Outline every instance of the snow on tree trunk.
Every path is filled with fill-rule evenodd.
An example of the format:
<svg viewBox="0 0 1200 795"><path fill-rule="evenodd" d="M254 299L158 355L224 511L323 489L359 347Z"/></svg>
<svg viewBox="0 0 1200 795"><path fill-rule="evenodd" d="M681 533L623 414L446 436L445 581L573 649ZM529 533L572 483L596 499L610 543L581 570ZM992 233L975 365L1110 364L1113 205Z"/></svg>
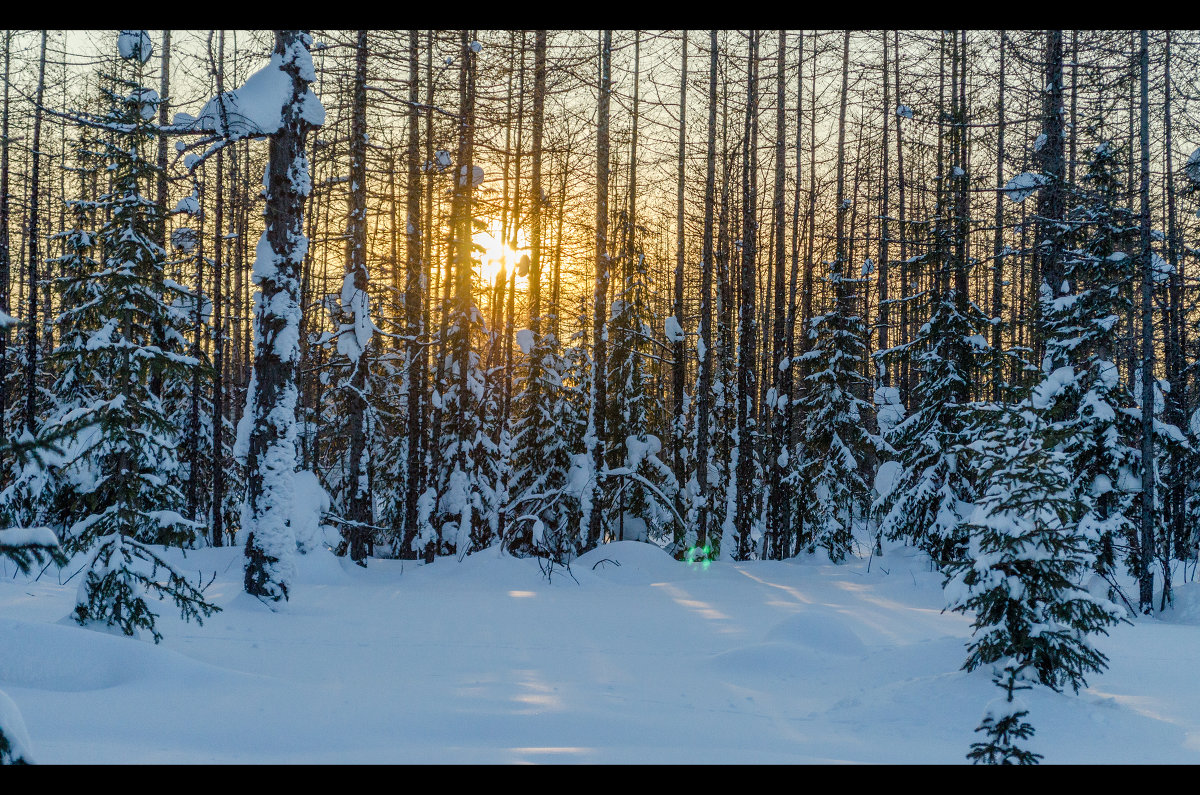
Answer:
<svg viewBox="0 0 1200 795"><path fill-rule="evenodd" d="M303 231L303 206L311 188L304 148L307 131L324 123L324 108L307 86L316 79L309 47L312 39L306 31L276 31L276 45L270 66L288 77L284 96L273 96L263 102L280 100L281 116L279 127L269 134L269 165L264 180L266 230L258 242L252 279L260 287L253 304L254 368L245 411L248 422L247 491L242 510L242 526L247 530L245 588L248 593L271 603L287 598L294 571L295 536L288 520L296 461L296 372L299 356L300 292L301 267L309 242Z"/></svg>

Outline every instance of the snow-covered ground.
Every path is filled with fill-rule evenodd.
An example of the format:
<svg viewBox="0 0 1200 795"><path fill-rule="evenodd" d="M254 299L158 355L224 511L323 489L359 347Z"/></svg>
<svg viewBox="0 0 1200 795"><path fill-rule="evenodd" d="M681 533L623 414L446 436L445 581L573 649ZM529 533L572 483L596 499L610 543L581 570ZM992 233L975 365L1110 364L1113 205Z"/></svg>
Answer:
<svg viewBox="0 0 1200 795"><path fill-rule="evenodd" d="M183 623L162 603L161 646L77 627L68 617L78 584L51 568L36 582L0 569L0 686L22 712L36 761L46 763L364 762L479 763L759 762L963 763L985 705L998 694L986 671L960 672L970 618L942 611L941 578L915 550L894 546L881 558L830 565L819 557L787 562L681 564L649 544L622 541L593 551L547 581L536 563L490 552L426 566L376 559L364 571L323 551L300 557L292 601L276 614L241 592L242 550L229 548L169 553L181 569L217 579L206 593L224 609L201 626ZM1120 626L1097 646L1110 657L1110 668L1077 696L1037 689L1025 695L1037 734L1027 745L1053 763L1200 763L1200 688L1196 687L1195 660L1200 659L1200 583L1179 587L1177 608L1165 617Z"/></svg>

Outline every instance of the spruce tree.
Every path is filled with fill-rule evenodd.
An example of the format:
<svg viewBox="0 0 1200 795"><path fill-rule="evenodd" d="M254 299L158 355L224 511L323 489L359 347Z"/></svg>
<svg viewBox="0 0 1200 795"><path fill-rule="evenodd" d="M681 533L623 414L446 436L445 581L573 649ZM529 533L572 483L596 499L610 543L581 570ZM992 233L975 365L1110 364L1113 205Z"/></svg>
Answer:
<svg viewBox="0 0 1200 795"><path fill-rule="evenodd" d="M556 333L551 330L532 341L521 332L529 360L528 377L517 398L517 418L512 438L513 470L509 516L508 548L518 554L549 557L556 563L564 563L579 549L574 529L579 519L578 495L570 489L572 454L568 440L578 438L566 429L579 426L580 418L570 400L567 384L570 360L561 353Z"/></svg>
<svg viewBox="0 0 1200 795"><path fill-rule="evenodd" d="M1114 547L1136 537L1137 526L1132 507L1139 491L1133 487L1141 455L1137 447L1139 421L1130 410L1136 403L1130 385L1121 378L1115 361L1114 339L1121 321L1132 314L1135 261L1127 252L1137 242L1137 219L1130 209L1118 204L1123 193L1116 148L1108 141L1095 146L1071 216L1073 245L1063 258L1064 276L1075 291L1052 303L1045 319L1051 332L1047 342L1048 354L1071 363L1076 378L1066 381L1045 409L1048 421L1058 424L1065 438L1063 447L1073 479L1074 500L1080 525L1096 537L1096 572L1111 579L1115 560Z"/></svg>
<svg viewBox="0 0 1200 795"><path fill-rule="evenodd" d="M1004 708L989 707L979 730L987 732L988 741L971 747L974 761L1037 760L1014 744L1033 735L1033 729L1022 720L1026 712L1013 698L1018 682L1035 681L1057 692L1068 686L1077 692L1089 674L1102 672L1108 659L1091 644L1091 634L1103 634L1123 616L1118 606L1093 596L1079 584L1094 566L1094 538L1073 522L1072 483L1068 461L1052 426L1047 426L1034 410L996 403L979 409L974 432L985 490L968 522L970 543L967 559L949 565L946 592L951 610L974 613L973 634L963 668L969 672L987 664L993 667L993 681L1007 692ZM1035 406L1043 396L1033 395Z"/></svg>
<svg viewBox="0 0 1200 795"><path fill-rule="evenodd" d="M610 457L604 479L606 492L610 497L606 525L613 539L638 538L645 540L661 535L674 522L672 505L679 488L674 474L659 457L661 439L650 431L653 419L663 413L646 363L650 345L655 341L652 335L649 305L649 273L640 233L623 211L618 229L623 246L616 260L618 271L624 274L623 287L613 301L609 329L608 418L606 426L612 440L608 446Z"/></svg>
<svg viewBox="0 0 1200 795"><path fill-rule="evenodd" d="M811 348L798 359L809 364L800 409L805 419L803 452L797 468L801 487L799 533L801 545L811 551L820 545L832 561L839 562L852 551L853 523L861 513L869 490L863 473L877 441L865 429L870 405L860 396L870 385L863 373L865 328L861 318L852 308L853 295L849 292L859 281L845 278L839 261L833 262L827 280L837 300L832 312L812 318L809 334Z"/></svg>
<svg viewBox="0 0 1200 795"><path fill-rule="evenodd" d="M984 370L992 351L983 334L988 323L979 307L952 289L949 278L933 278L933 285L920 297L927 319L912 340L883 354L893 362L907 356L910 370L919 375L909 400L911 414L893 427L887 437L899 453L900 471L894 483L880 527L881 534L893 539L905 537L927 552L938 567L961 558L966 546L965 517L977 495L969 448L971 437L964 433L974 377ZM946 267L950 254L945 235L935 233L934 248L923 261L940 269Z"/></svg>
<svg viewBox="0 0 1200 795"><path fill-rule="evenodd" d="M43 527L30 528L11 527L0 531L0 557L12 562L20 573L28 574L33 566L52 561L62 567L67 560L60 549L58 539L50 529ZM32 762L28 739L20 713L5 693L0 690L0 766L11 764L28 764ZM43 467L45 453L58 453L49 439L44 437L40 440L25 439L17 442L6 440L0 443L0 452L14 454L20 464L29 464L30 469ZM6 329L17 324L15 320L0 310L0 329Z"/></svg>
<svg viewBox="0 0 1200 795"><path fill-rule="evenodd" d="M103 162L112 179L111 189L96 201L97 216L107 218L95 237L104 260L90 273L82 268L64 279L63 290L74 299L65 303L64 324L75 331L54 357L67 362L63 372L94 389L94 401L56 418L56 423L81 422L87 426L71 455L88 475L77 488L85 508L67 532L67 550L89 555L74 611L79 624L101 622L130 636L146 629L158 643L154 612L144 598L148 594L172 600L184 618L200 620L218 609L206 601L200 591L152 549L152 545L184 545L193 542L201 525L183 517L184 499L175 483L179 465L173 426L161 398L151 390L151 378L188 380L198 361L181 353L186 343L179 329L183 319L173 307L184 291L162 277L165 252L154 239L162 209L146 196L158 171L151 159L157 134L153 120L159 99L154 91L139 86L140 62L133 64L134 79L111 78L103 93L110 105L108 113L90 122L102 131Z"/></svg>

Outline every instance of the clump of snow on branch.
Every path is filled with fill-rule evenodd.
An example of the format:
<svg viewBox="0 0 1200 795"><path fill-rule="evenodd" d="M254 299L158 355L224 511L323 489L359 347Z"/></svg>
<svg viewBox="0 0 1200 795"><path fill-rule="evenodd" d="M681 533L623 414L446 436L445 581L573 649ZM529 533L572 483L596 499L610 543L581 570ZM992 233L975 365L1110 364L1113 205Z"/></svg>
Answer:
<svg viewBox="0 0 1200 795"><path fill-rule="evenodd" d="M1043 175L1031 172L1023 172L1008 181L1003 189L1008 199L1016 204L1022 202L1034 193L1047 182L1047 178Z"/></svg>
<svg viewBox="0 0 1200 795"><path fill-rule="evenodd" d="M123 30L119 33L117 44L120 57L126 60L137 60L144 64L150 59L153 49L151 40L146 30Z"/></svg>
<svg viewBox="0 0 1200 795"><path fill-rule="evenodd" d="M278 131L283 123L283 108L292 101L293 81L283 67L295 59L300 67L300 77L313 82L315 78L310 52L303 48L291 48L287 53L273 53L268 64L250 76L241 87L223 93L207 102L196 118L184 113L177 113L174 118L175 125L186 125L198 130L213 132L227 138L235 140L247 137L269 135ZM300 99L301 117L312 126L321 126L325 119L325 109L316 94L306 86Z"/></svg>

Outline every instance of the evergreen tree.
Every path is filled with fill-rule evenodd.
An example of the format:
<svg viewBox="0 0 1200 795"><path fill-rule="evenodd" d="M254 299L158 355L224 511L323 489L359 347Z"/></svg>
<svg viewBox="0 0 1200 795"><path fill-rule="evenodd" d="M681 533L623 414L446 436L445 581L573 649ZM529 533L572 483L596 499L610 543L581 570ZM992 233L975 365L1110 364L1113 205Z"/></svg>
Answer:
<svg viewBox="0 0 1200 795"><path fill-rule="evenodd" d="M973 630L964 669L970 672L984 665L993 665L995 683L1007 691L1003 709L990 708L979 730L987 732L988 742L971 747L975 761L1014 760L1035 761L1032 756L1016 748L1014 742L1032 736L1033 728L1021 720L1027 712L1012 698L1018 682L1035 681L1058 692L1068 685L1077 692L1088 674L1102 672L1108 659L1091 644L1090 634L1104 634L1123 614L1112 602L1096 598L1078 584L1094 565L1095 534L1073 522L1071 471L1054 429L1027 408L992 403L979 409L974 427L985 489L967 525L970 541L967 559L948 566L947 599L952 610L974 613ZM1035 393L1032 402L1036 405L1042 397Z"/></svg>
<svg viewBox="0 0 1200 795"><path fill-rule="evenodd" d="M661 438L650 432L653 418L662 414L661 400L653 389L652 378L646 366L646 353L653 340L650 320L648 271L639 233L623 211L618 229L623 246L616 261L618 271L624 274L623 289L613 300L609 331L608 419L606 427L613 441L607 446L611 460L604 476L606 492L610 496L606 524L613 539L635 538L646 540L662 534L673 522L673 498L679 489L675 476L658 455L661 450Z"/></svg>
<svg viewBox="0 0 1200 795"><path fill-rule="evenodd" d="M47 561L65 565L66 559L59 546L58 539L50 529L43 527L29 528L11 527L0 531L0 557L12 562L20 573L28 574L33 566ZM27 734L19 711L4 692L0 690L0 766L10 764L28 764L32 761ZM14 454L19 463L34 463L39 468L44 466L43 456L49 452L55 452L53 442L46 438L37 441L27 437L15 443L6 440L0 444L0 451ZM0 310L0 330L17 324L15 320Z"/></svg>
<svg viewBox="0 0 1200 795"><path fill-rule="evenodd" d="M570 360L562 354L556 333L552 330L531 341L532 332L521 331L522 351L529 356L528 380L537 384L526 382L518 393L516 422L512 442L514 452L508 548L517 553L549 557L556 563L565 563L578 549L578 540L573 529L579 521L578 493L572 492L570 479L573 460L568 440L580 438L566 429L579 429L581 418L571 401L566 380L571 366Z"/></svg>
<svg viewBox="0 0 1200 795"><path fill-rule="evenodd" d="M1113 360L1117 325L1132 315L1135 262L1126 252L1136 243L1139 223L1131 210L1118 204L1123 193L1115 147L1106 141L1093 149L1076 208L1071 211L1073 245L1063 258L1064 276L1075 291L1052 302L1046 315L1048 356L1071 363L1073 377L1051 396L1045 413L1048 421L1056 424L1065 438L1063 448L1071 472L1077 521L1097 534L1096 571L1110 579L1115 561L1114 546L1136 538L1137 526L1133 511L1140 458L1138 447L1139 419L1131 412L1136 400Z"/></svg>
<svg viewBox="0 0 1200 795"><path fill-rule="evenodd" d="M800 509L800 543L810 551L822 546L831 561L839 562L852 551L853 523L863 508L868 489L863 473L877 442L864 427L870 405L859 396L870 385L863 373L865 329L860 316L851 308L853 296L847 292L858 280L846 279L838 262L834 261L827 278L831 291L838 299L832 312L813 318L809 331L811 348L798 359L809 364L800 408L805 419L803 452L797 468L801 486Z"/></svg>
<svg viewBox="0 0 1200 795"><path fill-rule="evenodd" d="M58 293L61 313L56 320L60 342L53 356L58 374L53 387L54 401L42 432L58 439L58 444L42 450L38 456L21 456L14 468L12 481L0 494L0 520L5 525L31 526L47 524L62 528L71 526L85 508L83 497L73 484L79 481L84 465L76 455L80 441L70 432L80 428L79 418L99 397L94 373L88 370L82 357L92 332L101 325L96 282L89 278L97 272L95 235L88 231L90 217L95 213L96 203L80 199L66 202L74 225L54 236L61 242L63 253L52 261L61 275L53 282ZM83 130L75 147L76 159L75 173L79 176L81 194L99 159L89 130ZM31 434L24 441L32 442Z"/></svg>
<svg viewBox="0 0 1200 795"><path fill-rule="evenodd" d="M110 191L100 196L95 209L107 219L95 237L104 262L88 273L83 256L76 259L80 269L64 279L64 325L73 331L54 358L65 361L64 376L93 390L94 401L59 416L47 428L52 433L66 422L80 421L88 427L78 435L71 462L83 470L77 490L85 508L67 532L68 551L89 553L74 615L80 624L102 622L132 636L143 628L161 640L146 594L172 599L184 618L200 620L218 609L150 546L191 544L201 525L183 517L183 496L174 482L179 468L174 429L160 397L151 390L151 378L188 380L198 361L179 352L186 343L179 329L182 319L172 306L184 292L161 276L166 253L154 240L161 208L145 195L158 169L150 158L158 133L152 121L160 99L135 80L111 78L112 87L103 89L111 109L92 123L103 131L103 162L112 179Z"/></svg>
<svg viewBox="0 0 1200 795"><path fill-rule="evenodd" d="M947 286L950 278L933 278L933 285L919 299L928 318L911 341L883 353L894 362L904 355L919 378L908 401L913 411L891 429L888 437L898 452L901 469L894 483L880 527L881 534L890 538L906 537L925 550L939 567L962 557L966 546L965 517L977 495L969 448L971 437L964 433L973 380L985 367L992 352L983 334L988 322L977 305ZM933 249L923 261L946 268L950 253L945 235L936 233Z"/></svg>

